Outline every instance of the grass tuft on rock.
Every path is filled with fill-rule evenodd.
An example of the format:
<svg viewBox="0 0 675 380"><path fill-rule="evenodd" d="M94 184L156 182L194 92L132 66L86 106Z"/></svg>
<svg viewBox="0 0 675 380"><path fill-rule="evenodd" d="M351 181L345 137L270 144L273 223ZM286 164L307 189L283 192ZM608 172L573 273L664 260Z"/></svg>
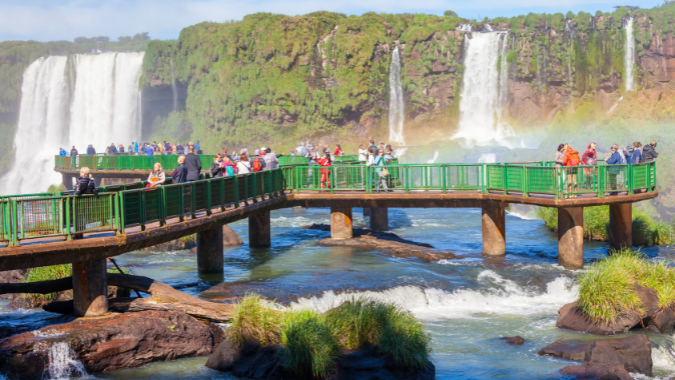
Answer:
<svg viewBox="0 0 675 380"><path fill-rule="evenodd" d="M325 318L310 310L287 311L283 317L282 330L282 341L283 347L280 352L284 367L304 377L310 375L316 378L324 378L335 365L335 358L339 352L339 347L337 341L325 322Z"/></svg>
<svg viewBox="0 0 675 380"><path fill-rule="evenodd" d="M589 266L578 279L579 287L579 296L577 305L582 312L592 319L608 323L612 321L620 314L627 311L636 311L641 312L641 302L634 289L634 284L654 289L659 295L659 308L667 307L675 303L675 270L663 261L654 262L649 260L643 253L629 249L623 250L610 252L610 256Z"/></svg>
<svg viewBox="0 0 675 380"><path fill-rule="evenodd" d="M61 279L72 276L72 264L62 264L58 265L31 268L27 271L27 275L24 281L26 283ZM21 296L29 301L34 304L47 303L58 298L61 292L44 294L36 294L28 293Z"/></svg>
<svg viewBox="0 0 675 380"><path fill-rule="evenodd" d="M245 296L235 307L235 311L232 320L232 326L227 330L233 343L240 345L244 343L247 339L253 339L260 342L261 345L276 344L281 342L281 312L271 309L263 299L258 294L250 293Z"/></svg>
<svg viewBox="0 0 675 380"><path fill-rule="evenodd" d="M228 333L234 343L240 344L249 339L259 340L262 345L282 343L280 353L283 364L288 370L301 376L310 376L316 378L326 377L335 365L335 359L342 349L353 350L371 346L382 355L389 355L400 368L422 368L428 363L430 337L414 316L395 305L366 299L353 299L323 314L304 309L288 311L284 313L274 310L256 294L248 294L235 308L232 323Z"/></svg>

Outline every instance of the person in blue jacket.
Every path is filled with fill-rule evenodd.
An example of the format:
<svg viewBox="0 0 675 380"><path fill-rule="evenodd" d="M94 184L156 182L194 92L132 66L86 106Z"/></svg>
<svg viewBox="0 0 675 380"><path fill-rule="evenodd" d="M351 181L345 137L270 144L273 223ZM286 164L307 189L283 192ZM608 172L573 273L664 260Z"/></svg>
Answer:
<svg viewBox="0 0 675 380"><path fill-rule="evenodd" d="M154 152L151 146L150 145L146 145L146 148L144 150L147 156L153 156Z"/></svg>
<svg viewBox="0 0 675 380"><path fill-rule="evenodd" d="M134 145L134 151L135 153L139 153L139 147L138 142L135 142Z"/></svg>
<svg viewBox="0 0 675 380"><path fill-rule="evenodd" d="M611 195L617 195L617 177L621 170L621 166L616 166L608 168L608 173ZM616 145L611 147L611 155L606 158L606 165L620 165L622 162L621 156Z"/></svg>
<svg viewBox="0 0 675 380"><path fill-rule="evenodd" d="M64 150L66 149L60 148L59 152L59 156L67 156L67 152Z"/></svg>

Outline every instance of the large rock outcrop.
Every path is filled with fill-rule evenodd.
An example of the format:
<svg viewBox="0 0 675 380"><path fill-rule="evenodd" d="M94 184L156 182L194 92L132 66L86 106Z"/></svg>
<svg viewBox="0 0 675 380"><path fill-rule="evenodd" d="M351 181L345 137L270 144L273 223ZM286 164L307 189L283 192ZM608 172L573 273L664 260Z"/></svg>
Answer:
<svg viewBox="0 0 675 380"><path fill-rule="evenodd" d="M71 349L72 359L79 361L88 373L101 372L141 366L156 361L164 361L187 357L208 355L223 340L223 332L218 326L200 321L186 314L173 311L145 311L136 313L112 314L98 318L84 318L68 323L46 327L33 332L29 332L9 337L0 344L0 366L9 379L42 379L50 364L50 351L65 344Z"/></svg>
<svg viewBox="0 0 675 380"><path fill-rule="evenodd" d="M607 379L614 378L623 378L623 371L617 369L617 365L629 373L638 373L651 376L653 364L651 354L652 347L646 335L636 334L622 339L599 340L591 343L572 344L560 339L539 351L539 355L552 356L569 360L589 362L585 365L572 367L565 367L563 373L579 375L585 373L592 378L606 378L601 376L590 376L591 373L600 373L605 372L614 373L617 377L607 377Z"/></svg>
<svg viewBox="0 0 675 380"><path fill-rule="evenodd" d="M235 346L230 341L226 340L215 349L213 354L207 362L206 366L213 369L232 373L237 376L257 380L297 380L312 377L304 377L286 370L281 363L278 352L282 347L277 345L261 346L255 342L246 342L240 347ZM334 370L326 379L346 380L433 380L435 376L435 366L430 362L423 368L416 371L398 368L390 357L378 355L373 349L363 349L356 352L345 353L337 358Z"/></svg>

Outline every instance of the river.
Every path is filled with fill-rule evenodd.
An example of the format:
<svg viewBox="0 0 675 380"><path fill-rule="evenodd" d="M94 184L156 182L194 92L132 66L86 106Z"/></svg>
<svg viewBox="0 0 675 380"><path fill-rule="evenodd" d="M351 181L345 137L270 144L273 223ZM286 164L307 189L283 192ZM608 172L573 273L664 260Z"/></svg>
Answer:
<svg viewBox="0 0 675 380"><path fill-rule="evenodd" d="M557 371L573 362L535 355L541 348L559 338L585 340L592 336L558 330L555 326L558 309L576 298L574 279L580 272L567 270L557 265L557 235L546 228L543 222L526 215L527 209L509 213L506 218L507 254L504 258L482 258L480 209L390 209L390 230L404 238L431 244L438 249L455 253L463 258L426 263L413 259L393 258L375 250L315 246L316 240L330 236L328 232L299 228L312 223L329 223L329 209L287 209L272 212L272 249L250 249L247 245L225 248L225 283L215 285L198 277L195 256L187 252L133 252L118 257L118 264L131 268L134 274L148 276L171 285L184 287L183 291L216 301L227 301L252 291L291 307L310 307L323 311L356 294L398 303L413 312L423 323L432 337L432 359L437 369L437 379L530 379L563 378ZM232 376L205 368L206 358L192 358L90 376L103 379L235 379ZM0 331L9 327L25 330L70 320L38 310L10 311L6 309L0 315ZM652 334L655 377L663 379L675 375L675 338ZM585 261L589 262L607 255L607 243L585 242ZM675 249L668 247L653 247L643 250L651 257L674 257ZM498 337L520 335L527 340L523 346L510 346L500 341ZM230 226L247 242L247 221L240 221ZM354 209L354 225L366 225L360 209Z"/></svg>

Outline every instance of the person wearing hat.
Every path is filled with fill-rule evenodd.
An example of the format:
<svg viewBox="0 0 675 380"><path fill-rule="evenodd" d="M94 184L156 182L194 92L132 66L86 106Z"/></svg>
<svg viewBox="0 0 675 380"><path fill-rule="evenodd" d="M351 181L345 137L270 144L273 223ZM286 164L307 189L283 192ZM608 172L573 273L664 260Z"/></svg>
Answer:
<svg viewBox="0 0 675 380"><path fill-rule="evenodd" d="M261 147L261 156L265 162L265 165L263 170L270 170L278 168L278 165L279 161L277 157L265 147Z"/></svg>

